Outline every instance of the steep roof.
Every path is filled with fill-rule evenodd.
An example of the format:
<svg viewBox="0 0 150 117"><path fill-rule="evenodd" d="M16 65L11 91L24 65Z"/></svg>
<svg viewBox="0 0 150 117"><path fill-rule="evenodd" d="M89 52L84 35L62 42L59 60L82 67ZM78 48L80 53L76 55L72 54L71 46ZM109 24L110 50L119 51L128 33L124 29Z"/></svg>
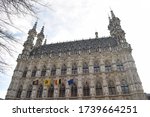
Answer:
<svg viewBox="0 0 150 117"><path fill-rule="evenodd" d="M52 54L56 54L68 52L71 51L69 52L79 51L79 50L81 51L90 50L88 49L93 50L98 48L105 49L103 48L113 47L117 46L117 42L116 39L115 39L111 37L105 37L101 38L97 38L84 40L73 41L60 43L51 44L43 45L39 47L33 49L30 54L31 56L34 55Z"/></svg>

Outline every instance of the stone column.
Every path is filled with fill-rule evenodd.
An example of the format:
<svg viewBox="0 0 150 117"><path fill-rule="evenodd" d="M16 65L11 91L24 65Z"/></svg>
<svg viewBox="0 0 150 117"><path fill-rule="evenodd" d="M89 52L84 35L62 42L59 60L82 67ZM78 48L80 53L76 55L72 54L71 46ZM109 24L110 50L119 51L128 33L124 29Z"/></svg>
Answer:
<svg viewBox="0 0 150 117"><path fill-rule="evenodd" d="M122 99L121 93L122 94L121 84L117 75L115 75L116 77L115 76L116 81L115 85L116 84L117 95L118 94L119 95L119 99Z"/></svg>
<svg viewBox="0 0 150 117"><path fill-rule="evenodd" d="M56 67L56 76L60 76L61 74L61 67L60 62Z"/></svg>
<svg viewBox="0 0 150 117"><path fill-rule="evenodd" d="M52 67L51 60L49 60L48 63L47 67L46 76L48 76L49 78L51 71Z"/></svg>
<svg viewBox="0 0 150 117"><path fill-rule="evenodd" d="M67 66L67 75L71 75L71 70L72 66L70 61L69 61L66 66Z"/></svg>
<svg viewBox="0 0 150 117"><path fill-rule="evenodd" d="M33 66L32 61L29 65L28 70L27 77L31 77L32 71L34 68L34 64Z"/></svg>
<svg viewBox="0 0 150 117"><path fill-rule="evenodd" d="M92 57L91 59L90 57L89 66L89 73L94 73L94 72L93 65L94 67L93 62Z"/></svg>
<svg viewBox="0 0 150 117"><path fill-rule="evenodd" d="M31 98L32 99L36 99L37 89L37 85L33 85L32 93Z"/></svg>
<svg viewBox="0 0 150 117"><path fill-rule="evenodd" d="M58 87L56 88L55 86L54 91L54 97L55 99L59 97L59 91Z"/></svg>
<svg viewBox="0 0 150 117"><path fill-rule="evenodd" d="M104 61L102 56L101 55L100 64L100 70L101 72L105 72L105 66Z"/></svg>
<svg viewBox="0 0 150 117"><path fill-rule="evenodd" d="M91 80L90 85L90 94L93 100L94 98L95 100L95 85L94 80L92 75L90 75L90 82Z"/></svg>
<svg viewBox="0 0 150 117"><path fill-rule="evenodd" d="M103 94L105 97L105 99L109 99L109 97L107 96L109 96L108 83L107 82L105 73L102 74L103 86Z"/></svg>
<svg viewBox="0 0 150 117"><path fill-rule="evenodd" d="M58 84L56 85L54 81L54 99L57 99L59 96L59 89ZM56 80L56 79L55 78L55 80Z"/></svg>
<svg viewBox="0 0 150 117"><path fill-rule="evenodd" d="M42 98L45 99L47 98L48 86L43 86L43 89Z"/></svg>
<svg viewBox="0 0 150 117"><path fill-rule="evenodd" d="M31 77L31 70L28 70L26 77L28 78Z"/></svg>
<svg viewBox="0 0 150 117"><path fill-rule="evenodd" d="M65 94L66 98L69 98L71 96L71 92L69 87L66 87L66 93L65 91L66 96Z"/></svg>
<svg viewBox="0 0 150 117"><path fill-rule="evenodd" d="M36 77L40 77L41 75L41 71L42 70L38 69L37 68Z"/></svg>
<svg viewBox="0 0 150 117"><path fill-rule="evenodd" d="M103 64L102 63L100 67L102 68L100 68L101 72L105 72L105 65Z"/></svg>
<svg viewBox="0 0 150 117"><path fill-rule="evenodd" d="M23 86L23 90L21 95L21 99L25 99L26 98L26 94L28 89L29 83L29 79L26 79Z"/></svg>
<svg viewBox="0 0 150 117"><path fill-rule="evenodd" d="M40 65L43 65L40 61L37 66L37 68L36 77L40 77L41 75L41 70L43 66Z"/></svg>
<svg viewBox="0 0 150 117"><path fill-rule="evenodd" d="M78 98L81 99L82 99L83 93L83 92L82 79L81 74L78 79Z"/></svg>
<svg viewBox="0 0 150 117"><path fill-rule="evenodd" d="M66 85L65 83L66 88L65 93L66 98L72 97L71 96L70 84L69 86L68 84L68 80L71 78L66 78L65 81Z"/></svg>
<svg viewBox="0 0 150 117"><path fill-rule="evenodd" d="M117 69L116 64L116 62L113 56L112 61L112 71L116 71Z"/></svg>
<svg viewBox="0 0 150 117"><path fill-rule="evenodd" d="M44 75L48 78L50 75L50 68L48 66L46 70L46 75Z"/></svg>
<svg viewBox="0 0 150 117"><path fill-rule="evenodd" d="M78 74L82 74L82 60L79 60L78 67Z"/></svg>
<svg viewBox="0 0 150 117"><path fill-rule="evenodd" d="M20 62L20 64L18 70L23 71L23 70L25 66L24 64L26 64L24 62Z"/></svg>

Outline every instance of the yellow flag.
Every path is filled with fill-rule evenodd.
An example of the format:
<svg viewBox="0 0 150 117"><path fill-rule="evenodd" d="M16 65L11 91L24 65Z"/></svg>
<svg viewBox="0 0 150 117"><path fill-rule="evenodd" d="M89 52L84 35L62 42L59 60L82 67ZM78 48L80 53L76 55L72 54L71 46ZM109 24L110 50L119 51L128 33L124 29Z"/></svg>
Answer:
<svg viewBox="0 0 150 117"><path fill-rule="evenodd" d="M44 85L47 86L51 85L50 84L50 79L45 79L44 81Z"/></svg>

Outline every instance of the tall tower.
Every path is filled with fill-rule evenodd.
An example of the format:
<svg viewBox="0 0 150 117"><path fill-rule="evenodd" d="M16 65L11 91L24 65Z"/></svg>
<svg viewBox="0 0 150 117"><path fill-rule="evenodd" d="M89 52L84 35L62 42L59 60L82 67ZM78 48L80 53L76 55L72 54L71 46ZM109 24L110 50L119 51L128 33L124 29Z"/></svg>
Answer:
<svg viewBox="0 0 150 117"><path fill-rule="evenodd" d="M124 31L121 27L120 23L120 19L117 17L115 15L111 9L111 17L109 17L109 23L108 28L110 32L111 37L116 38L119 45L119 43L127 42L126 41L125 36L125 32Z"/></svg>
<svg viewBox="0 0 150 117"><path fill-rule="evenodd" d="M33 48L33 44L34 38L35 38L37 34L36 29L37 23L36 21L32 29L29 30L27 39L24 44L24 46L23 44L24 48L22 52L22 55L29 55L29 54Z"/></svg>
<svg viewBox="0 0 150 117"><path fill-rule="evenodd" d="M45 36L44 35L44 26L43 26L40 32L39 34L38 32L37 39L35 46L36 47L38 47L42 45L42 42Z"/></svg>
<svg viewBox="0 0 150 117"><path fill-rule="evenodd" d="M33 48L33 44L34 38L35 38L37 34L36 30L37 24L37 23L36 21L33 27L33 28L28 31L28 35L27 39L23 45L24 47L21 54L20 53L17 59L17 64L13 74L11 84L9 86L8 91L6 97L6 99L15 99L16 95L16 93L18 90L18 88L20 84L21 81L22 83L22 81L21 77L25 75L29 75L27 74L28 72L27 65L27 61L25 61L29 58L30 52L31 52ZM23 70L26 69L26 71Z"/></svg>
<svg viewBox="0 0 150 117"><path fill-rule="evenodd" d="M109 17L109 23L108 28L110 32L111 37L117 40L118 46L118 47L121 51L120 56L122 53L123 58L122 61L124 61L125 69L126 72L124 73L126 74L125 77L127 77L127 81L128 81L130 85L129 86L132 97L132 99L145 99L144 91L143 90L142 83L139 77L135 63L135 62L132 55L132 49L129 43L127 42L126 41L125 37L125 33L123 29L122 29L120 24L120 20L119 18L115 16L114 12L111 9L111 17Z"/></svg>

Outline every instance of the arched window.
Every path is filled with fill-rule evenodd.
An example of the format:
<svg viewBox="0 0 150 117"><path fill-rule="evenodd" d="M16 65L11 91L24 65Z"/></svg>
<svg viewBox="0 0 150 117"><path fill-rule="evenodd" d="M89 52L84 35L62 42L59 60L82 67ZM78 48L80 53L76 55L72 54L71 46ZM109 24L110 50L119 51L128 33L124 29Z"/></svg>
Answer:
<svg viewBox="0 0 150 117"><path fill-rule="evenodd" d="M40 85L37 91L37 98L42 98L43 88L43 87L44 86Z"/></svg>
<svg viewBox="0 0 150 117"><path fill-rule="evenodd" d="M51 76L55 76L56 74L56 66L54 64L51 71Z"/></svg>
<svg viewBox="0 0 150 117"><path fill-rule="evenodd" d="M97 82L96 85L96 95L98 96L99 95L103 95L102 86L100 82Z"/></svg>
<svg viewBox="0 0 150 117"><path fill-rule="evenodd" d="M116 89L113 81L111 79L108 84L109 94L111 95L115 95L116 93Z"/></svg>
<svg viewBox="0 0 150 117"><path fill-rule="evenodd" d="M106 65L105 68L106 73L107 72L111 72L112 70L111 65Z"/></svg>
<svg viewBox="0 0 150 117"><path fill-rule="evenodd" d="M59 93L59 97L65 97L65 85L63 84L60 85Z"/></svg>
<svg viewBox="0 0 150 117"><path fill-rule="evenodd" d="M120 71L124 71L124 67L122 63L121 62L117 62L117 70Z"/></svg>
<svg viewBox="0 0 150 117"><path fill-rule="evenodd" d="M77 95L77 86L74 82L71 87L71 95L72 97L76 97Z"/></svg>
<svg viewBox="0 0 150 117"><path fill-rule="evenodd" d="M30 98L32 93L32 85L29 85L26 96L26 98Z"/></svg>
<svg viewBox="0 0 150 117"><path fill-rule="evenodd" d="M67 71L67 68L65 64L64 63L61 69L61 75L66 75Z"/></svg>
<svg viewBox="0 0 150 117"><path fill-rule="evenodd" d="M105 64L105 72L111 72L112 70L112 68L110 62L106 61Z"/></svg>
<svg viewBox="0 0 150 117"><path fill-rule="evenodd" d="M53 97L54 93L54 87L52 83L48 90L48 97Z"/></svg>
<svg viewBox="0 0 150 117"><path fill-rule="evenodd" d="M35 77L36 75L37 70L36 65L32 71L31 77Z"/></svg>
<svg viewBox="0 0 150 117"><path fill-rule="evenodd" d="M46 74L46 66L44 64L42 71L41 72L41 76L45 76Z"/></svg>
<svg viewBox="0 0 150 117"><path fill-rule="evenodd" d="M17 93L16 98L21 98L21 94L23 89L22 85L20 86L19 87Z"/></svg>
<svg viewBox="0 0 150 117"><path fill-rule="evenodd" d="M123 79L121 82L121 87L123 95L124 94L128 94L129 92L129 88L127 82Z"/></svg>
<svg viewBox="0 0 150 117"><path fill-rule="evenodd" d="M90 90L89 85L86 81L86 83L83 87L83 95L86 96L90 96Z"/></svg>
<svg viewBox="0 0 150 117"><path fill-rule="evenodd" d="M26 77L28 70L28 68L26 67L23 73L22 77Z"/></svg>
<svg viewBox="0 0 150 117"><path fill-rule="evenodd" d="M89 73L89 68L87 63L84 63L83 66L83 74L85 74Z"/></svg>
<svg viewBox="0 0 150 117"><path fill-rule="evenodd" d="M75 75L78 73L77 70L77 66L75 62L72 66L72 74Z"/></svg>
<svg viewBox="0 0 150 117"><path fill-rule="evenodd" d="M100 68L98 62L94 62L94 73L96 73L100 72Z"/></svg>

